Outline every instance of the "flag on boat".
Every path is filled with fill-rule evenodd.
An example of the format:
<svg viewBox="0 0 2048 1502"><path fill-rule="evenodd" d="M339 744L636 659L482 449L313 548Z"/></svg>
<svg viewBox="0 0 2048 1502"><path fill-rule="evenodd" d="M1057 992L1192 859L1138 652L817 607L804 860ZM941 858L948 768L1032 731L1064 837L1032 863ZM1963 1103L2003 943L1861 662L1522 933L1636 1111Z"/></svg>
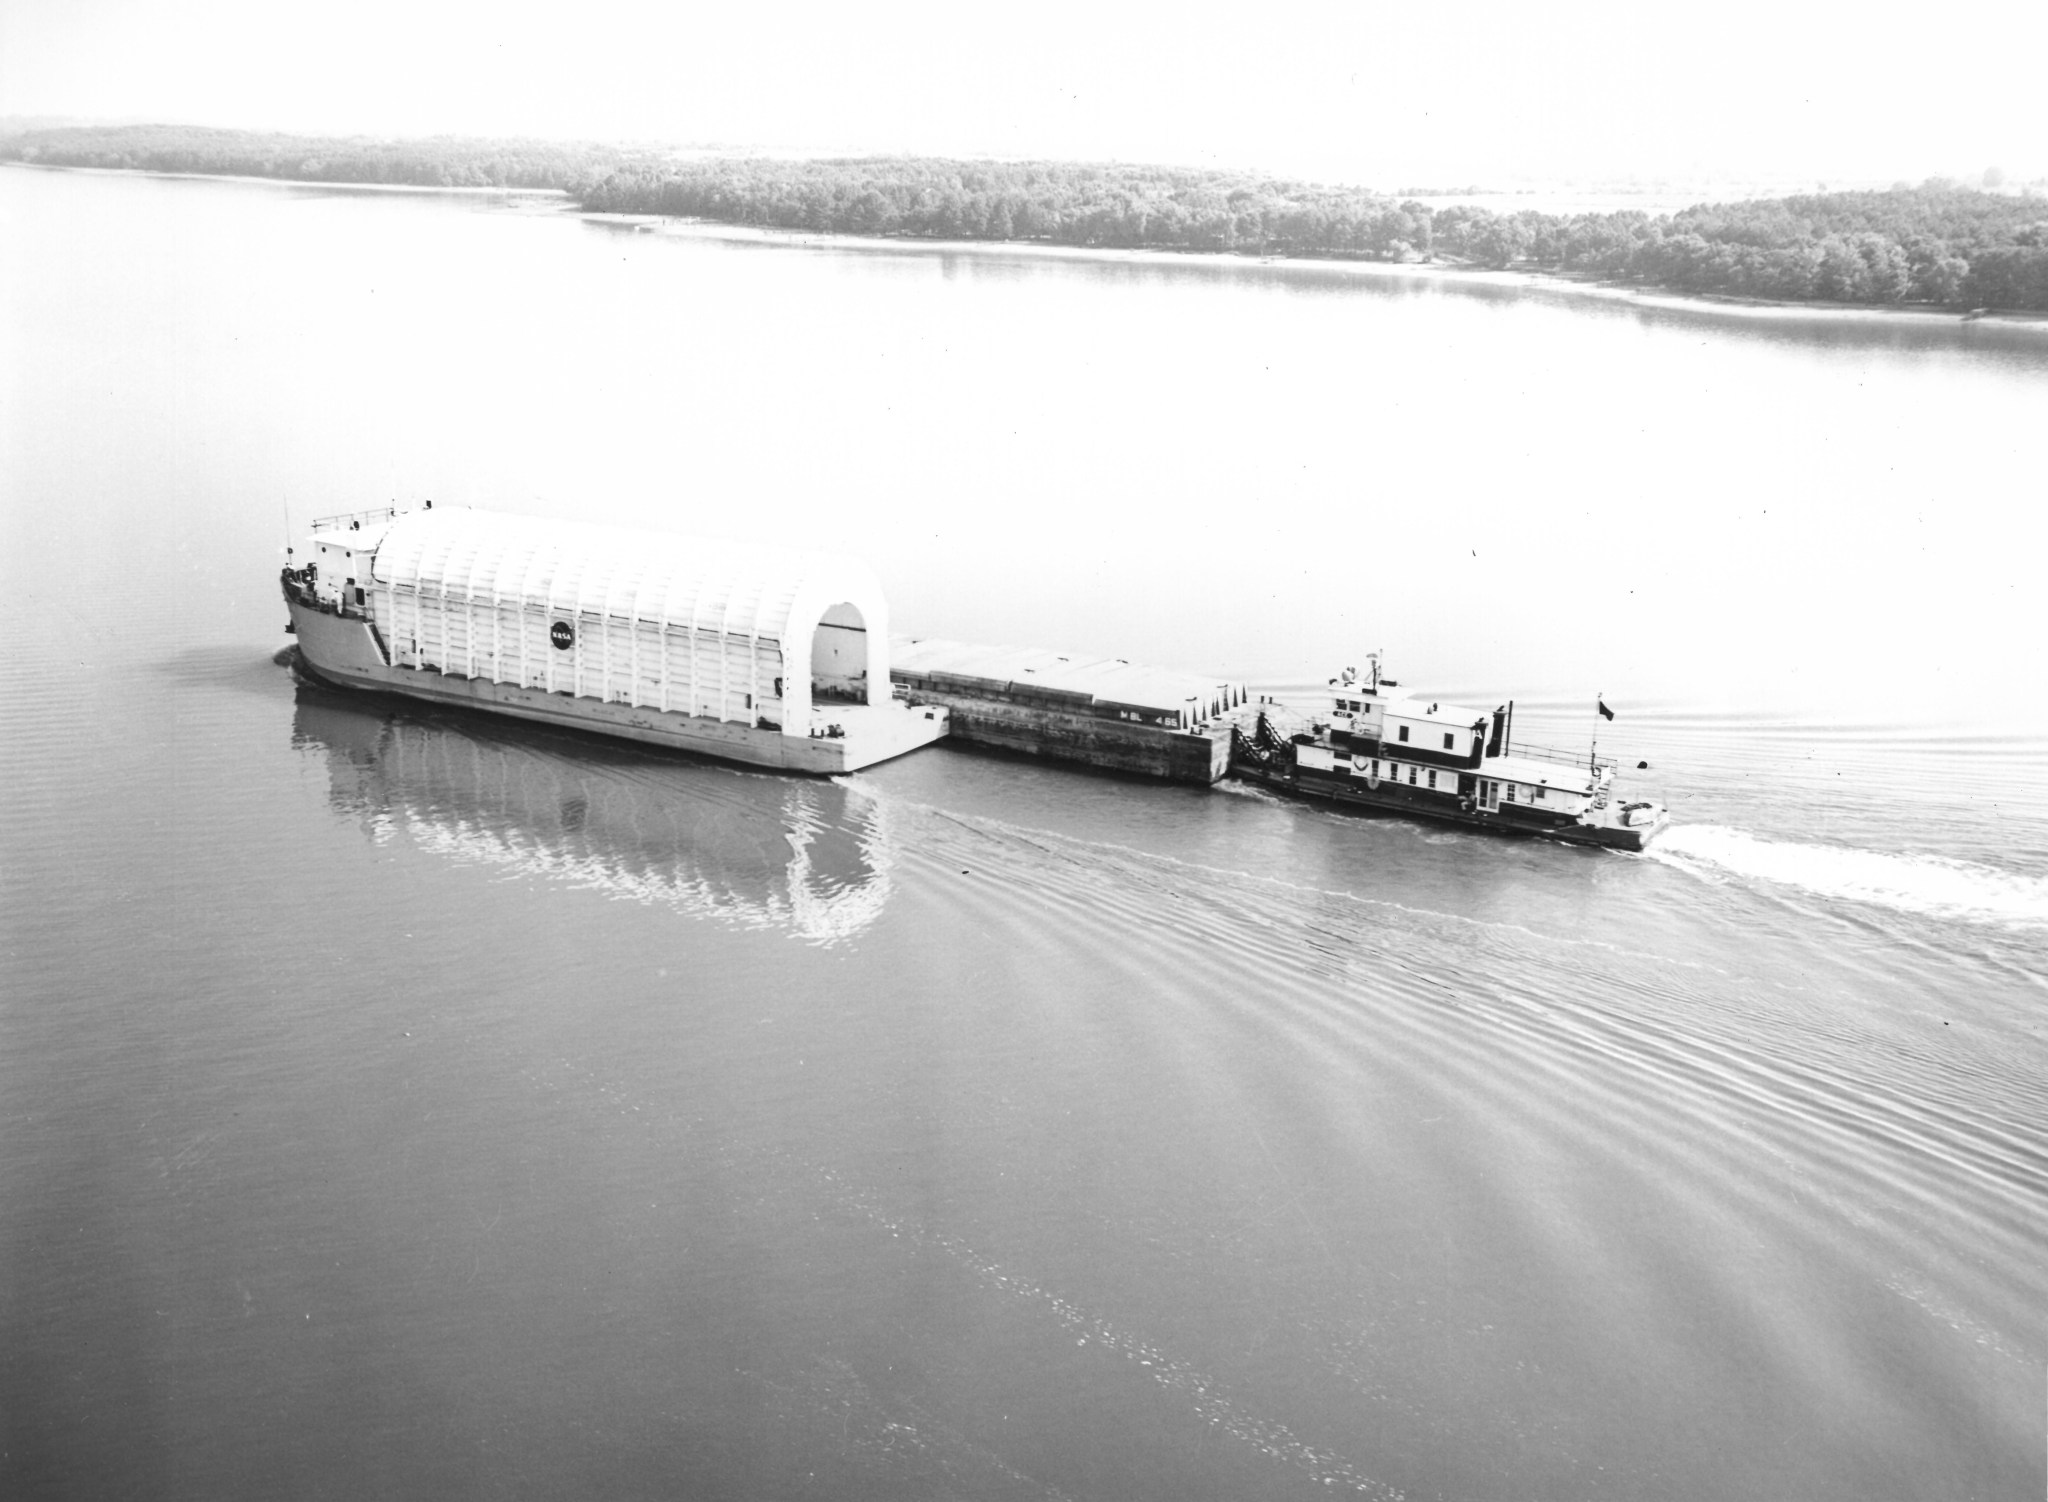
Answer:
<svg viewBox="0 0 2048 1502"><path fill-rule="evenodd" d="M1603 698L1596 698L1596 705L1599 715L1610 721L1615 718L1614 712L1605 704Z"/></svg>

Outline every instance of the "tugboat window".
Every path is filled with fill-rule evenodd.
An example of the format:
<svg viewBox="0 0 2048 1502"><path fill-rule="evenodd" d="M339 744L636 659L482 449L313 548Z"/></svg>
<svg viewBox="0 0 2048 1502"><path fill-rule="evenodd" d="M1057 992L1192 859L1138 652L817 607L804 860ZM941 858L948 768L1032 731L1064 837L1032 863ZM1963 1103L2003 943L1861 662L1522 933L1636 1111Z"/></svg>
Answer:
<svg viewBox="0 0 2048 1502"><path fill-rule="evenodd" d="M1416 784L1417 780L1417 768L1411 765L1408 769L1408 774L1407 778L1408 784L1412 786Z"/></svg>
<svg viewBox="0 0 2048 1502"><path fill-rule="evenodd" d="M1452 733L1447 732L1443 734L1443 745L1445 750L1451 750L1454 746L1454 737Z"/></svg>
<svg viewBox="0 0 2048 1502"><path fill-rule="evenodd" d="M1434 769L1428 773L1427 780L1427 786L1432 789L1436 788L1437 784L1437 773Z"/></svg>
<svg viewBox="0 0 2048 1502"><path fill-rule="evenodd" d="M1409 739L1409 727L1405 725L1398 726L1398 740L1406 743Z"/></svg>

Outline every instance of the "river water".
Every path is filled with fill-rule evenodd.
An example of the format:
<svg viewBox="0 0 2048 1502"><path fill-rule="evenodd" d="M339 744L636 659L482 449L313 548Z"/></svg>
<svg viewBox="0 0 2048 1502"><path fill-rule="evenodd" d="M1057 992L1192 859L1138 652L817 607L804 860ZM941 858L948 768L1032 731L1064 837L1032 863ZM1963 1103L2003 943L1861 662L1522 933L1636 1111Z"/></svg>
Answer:
<svg viewBox="0 0 2048 1502"><path fill-rule="evenodd" d="M590 224L544 203L12 170L0 175L0 600L9 652L0 717L0 1490L17 1497L1368 1498L2027 1498L2043 1493L2048 1203L2048 729L2035 644L2048 335L1989 324L1676 309L1330 268L871 246ZM1337 815L1248 792L1160 788L937 748L833 783L783 779L298 684L284 666L275 573L288 520L422 497L853 550L882 574L900 630L1097 651L1237 675L1289 697L1381 646L1402 678L1489 706L1512 694L1527 739L1584 745L1596 692L1620 712L1601 738L1677 816L1660 848L1636 858Z"/></svg>

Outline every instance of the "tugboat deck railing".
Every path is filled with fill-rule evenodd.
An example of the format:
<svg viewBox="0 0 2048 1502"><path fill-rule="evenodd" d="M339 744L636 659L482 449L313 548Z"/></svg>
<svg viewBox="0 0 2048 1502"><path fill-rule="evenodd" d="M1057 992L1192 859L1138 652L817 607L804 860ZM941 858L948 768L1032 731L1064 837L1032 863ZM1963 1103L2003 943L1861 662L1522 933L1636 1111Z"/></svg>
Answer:
<svg viewBox="0 0 2048 1502"><path fill-rule="evenodd" d="M1556 748L1529 745L1513 740L1505 750L1504 755L1575 766L1592 765L1613 767L1619 765L1615 758L1568 751Z"/></svg>

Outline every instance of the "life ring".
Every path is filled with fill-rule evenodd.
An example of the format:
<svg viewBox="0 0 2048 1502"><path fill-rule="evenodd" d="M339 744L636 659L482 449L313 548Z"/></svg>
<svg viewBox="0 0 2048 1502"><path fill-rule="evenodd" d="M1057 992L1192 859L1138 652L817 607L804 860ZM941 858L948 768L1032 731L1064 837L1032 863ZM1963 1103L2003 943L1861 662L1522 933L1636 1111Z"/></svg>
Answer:
<svg viewBox="0 0 2048 1502"><path fill-rule="evenodd" d="M1380 785L1381 779L1377 773L1369 770L1363 774L1365 783L1369 790L1377 790Z"/></svg>

